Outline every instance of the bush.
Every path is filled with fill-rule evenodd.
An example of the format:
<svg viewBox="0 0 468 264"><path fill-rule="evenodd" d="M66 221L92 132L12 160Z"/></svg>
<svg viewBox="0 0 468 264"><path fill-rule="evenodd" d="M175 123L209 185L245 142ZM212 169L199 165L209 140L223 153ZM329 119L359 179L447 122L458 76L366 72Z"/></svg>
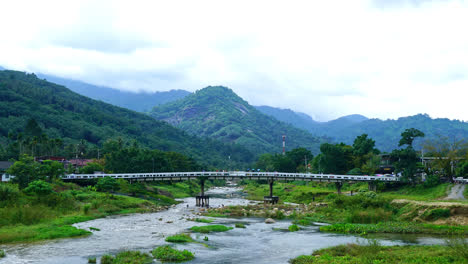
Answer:
<svg viewBox="0 0 468 264"><path fill-rule="evenodd" d="M19 190L17 186L18 185L8 184L0 184L0 201L13 201L17 199L19 195Z"/></svg>
<svg viewBox="0 0 468 264"><path fill-rule="evenodd" d="M190 235L186 234L178 234L176 235L170 236L165 239L166 242L180 243L193 242L193 240Z"/></svg>
<svg viewBox="0 0 468 264"><path fill-rule="evenodd" d="M27 188L25 188L25 192L29 194L34 194L40 196L44 196L49 194L52 193L52 186L48 183L44 181L40 180L37 180L30 183L29 184Z"/></svg>
<svg viewBox="0 0 468 264"><path fill-rule="evenodd" d="M300 230L300 228L295 224L291 225L288 227L288 229L290 232L295 232Z"/></svg>
<svg viewBox="0 0 468 264"><path fill-rule="evenodd" d="M426 220L436 220L442 218L446 218L450 216L450 210L448 209L442 209L438 208L440 209L435 209L428 211L427 211L423 214L423 218Z"/></svg>
<svg viewBox="0 0 468 264"><path fill-rule="evenodd" d="M97 263L96 260L96 258L94 257L90 258L88 258L88 263Z"/></svg>
<svg viewBox="0 0 468 264"><path fill-rule="evenodd" d="M194 258L194 254L191 252L187 250L183 250L181 251L173 248L169 246L162 246L153 250L152 253L155 258L161 261L177 261L177 262L190 260Z"/></svg>
<svg viewBox="0 0 468 264"><path fill-rule="evenodd" d="M114 191L118 189L119 185L116 179L109 177L105 177L99 179L96 185L96 187L98 191L109 192Z"/></svg>
<svg viewBox="0 0 468 264"><path fill-rule="evenodd" d="M4 258L6 255L4 250L0 250L0 258Z"/></svg>
<svg viewBox="0 0 468 264"><path fill-rule="evenodd" d="M105 255L101 257L100 263L103 264L113 264L114 260L114 259L115 258L110 255Z"/></svg>
<svg viewBox="0 0 468 264"><path fill-rule="evenodd" d="M228 227L223 225L208 225L206 226L193 226L193 227L189 229L194 232L204 233L217 232L224 232L233 229L232 227Z"/></svg>
<svg viewBox="0 0 468 264"><path fill-rule="evenodd" d="M118 253L113 261L113 264L127 264L131 263L140 264L148 264L153 262L153 261L149 254L143 253L139 251L124 251L119 253Z"/></svg>

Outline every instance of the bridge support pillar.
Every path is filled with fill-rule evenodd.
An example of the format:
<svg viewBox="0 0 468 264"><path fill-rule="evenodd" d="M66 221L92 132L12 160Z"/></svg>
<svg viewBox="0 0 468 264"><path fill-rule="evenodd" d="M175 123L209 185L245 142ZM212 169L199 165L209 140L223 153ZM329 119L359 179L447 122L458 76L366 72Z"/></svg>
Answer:
<svg viewBox="0 0 468 264"><path fill-rule="evenodd" d="M368 190L371 191L372 191L376 192L377 190L377 184L374 182L368 182Z"/></svg>
<svg viewBox="0 0 468 264"><path fill-rule="evenodd" d="M269 196L264 196L264 203L267 204L265 203L277 204L279 200L279 197L277 196L273 196L273 185L274 181L272 180L273 179L269 180L269 187L270 191Z"/></svg>
<svg viewBox="0 0 468 264"><path fill-rule="evenodd" d="M341 194L341 190L343 183L341 182L335 182L335 185L337 189L337 193L340 194Z"/></svg>
<svg viewBox="0 0 468 264"><path fill-rule="evenodd" d="M200 182L200 185L201 191L199 196L196 196L196 206L201 207L209 207L209 196L206 196L204 193L204 185L205 181L203 178Z"/></svg>

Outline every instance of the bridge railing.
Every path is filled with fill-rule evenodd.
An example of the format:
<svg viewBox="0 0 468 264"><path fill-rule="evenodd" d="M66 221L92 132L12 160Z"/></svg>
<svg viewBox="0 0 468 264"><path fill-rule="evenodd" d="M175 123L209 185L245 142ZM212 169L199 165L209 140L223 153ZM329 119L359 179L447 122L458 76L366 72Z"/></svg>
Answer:
<svg viewBox="0 0 468 264"><path fill-rule="evenodd" d="M216 177L245 178L249 178L253 177L258 178L264 178L308 180L322 180L345 181L388 181L395 182L400 180L399 177L373 176L361 175L345 175L323 174L299 173L267 172L258 172L238 171L220 172L211 171L207 172L171 172L149 173L130 173L108 174L68 174L63 176L62 179L71 180L78 180L95 179L107 177L110 177L118 179L145 179L178 178Z"/></svg>

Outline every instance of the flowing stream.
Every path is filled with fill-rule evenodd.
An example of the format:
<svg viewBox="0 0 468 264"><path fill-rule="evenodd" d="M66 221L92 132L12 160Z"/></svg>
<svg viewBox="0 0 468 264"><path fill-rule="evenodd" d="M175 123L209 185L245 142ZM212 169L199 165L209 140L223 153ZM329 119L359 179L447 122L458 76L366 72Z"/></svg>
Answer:
<svg viewBox="0 0 468 264"><path fill-rule="evenodd" d="M93 235L83 238L63 239L34 243L6 245L0 245L7 252L7 257L0 260L2 264L36 263L55 264L86 264L89 257L99 257L105 254L115 254L123 250L139 250L147 253L157 246L168 244L164 237L185 231L192 226L206 224L190 221L186 219L197 217L198 208L194 208L195 198L185 198L183 202L165 211L154 213L116 216L75 224L76 227L89 230L90 226L101 230L93 231ZM319 232L319 226L306 227L297 232L278 231L278 229L286 229L291 224L291 220L284 220L271 224L265 224L262 218L215 218L213 224L222 224L233 227L235 223L244 223L246 228L235 228L227 232L207 234L209 241L203 241L205 234L192 234L193 239L203 243L192 243L173 245L179 249L187 249L195 253L195 259L186 263L202 263L206 264L231 263L253 263L257 264L288 263L288 260L302 254L308 254L317 249L345 243L351 243L364 240L356 236L324 233ZM210 189L206 194L210 194L210 206L215 207L226 205L246 205L252 202L242 198L241 189L228 187ZM388 235L378 237L379 241L384 245L405 244L438 244L443 243L443 239L424 236L406 235Z"/></svg>

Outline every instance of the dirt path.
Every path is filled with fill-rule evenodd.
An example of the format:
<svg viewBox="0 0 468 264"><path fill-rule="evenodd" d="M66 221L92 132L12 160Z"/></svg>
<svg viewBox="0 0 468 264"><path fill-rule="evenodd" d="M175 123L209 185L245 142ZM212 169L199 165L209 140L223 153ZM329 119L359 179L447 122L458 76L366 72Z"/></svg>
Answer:
<svg viewBox="0 0 468 264"><path fill-rule="evenodd" d="M449 194L444 200L464 200L466 199L463 194L464 191L466 186L462 184L455 184L457 185L453 186Z"/></svg>

